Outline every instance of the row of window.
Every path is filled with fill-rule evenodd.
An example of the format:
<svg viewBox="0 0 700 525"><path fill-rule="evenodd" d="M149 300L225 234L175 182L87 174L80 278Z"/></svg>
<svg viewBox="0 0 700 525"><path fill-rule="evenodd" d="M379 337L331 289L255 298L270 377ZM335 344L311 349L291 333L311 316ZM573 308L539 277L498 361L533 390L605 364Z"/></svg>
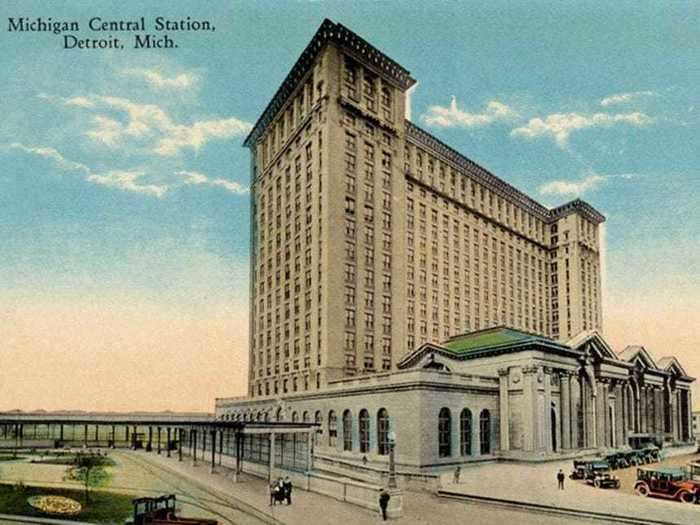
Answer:
<svg viewBox="0 0 700 525"><path fill-rule="evenodd" d="M449 408L444 407L439 411L438 422L438 453L439 457L451 457L453 452L452 433L452 415ZM460 437L459 448L459 455L464 456L468 456L473 455L472 444L472 413L468 408L464 408L459 415L459 433ZM483 409L479 416L479 437L480 447L479 451L481 455L491 454L491 447L490 443L491 435L491 418L489 410Z"/></svg>

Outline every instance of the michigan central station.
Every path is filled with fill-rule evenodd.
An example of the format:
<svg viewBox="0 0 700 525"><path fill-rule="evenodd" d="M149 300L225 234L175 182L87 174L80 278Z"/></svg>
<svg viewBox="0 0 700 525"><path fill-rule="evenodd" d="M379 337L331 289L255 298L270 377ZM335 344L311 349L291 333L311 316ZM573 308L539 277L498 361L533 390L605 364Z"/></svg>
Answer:
<svg viewBox="0 0 700 525"><path fill-rule="evenodd" d="M692 381L670 348L653 349L666 357L655 360L642 345L613 350L603 336L600 229L605 216L579 198L550 210L407 119L414 80L406 69L341 24L325 20L294 65L244 142L251 152L251 258L249 387L247 397L216 399L216 418L223 421L315 423L314 461L385 470L393 442L397 470L419 474L484 460L545 460L627 447L641 439L671 448L692 443L691 390Z"/></svg>

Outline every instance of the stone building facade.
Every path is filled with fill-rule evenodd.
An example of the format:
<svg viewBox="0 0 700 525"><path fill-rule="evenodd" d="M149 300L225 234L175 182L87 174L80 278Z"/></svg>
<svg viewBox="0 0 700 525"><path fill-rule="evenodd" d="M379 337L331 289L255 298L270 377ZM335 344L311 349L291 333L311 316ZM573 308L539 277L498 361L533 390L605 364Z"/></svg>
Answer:
<svg viewBox="0 0 700 525"><path fill-rule="evenodd" d="M600 335L602 324L599 244L602 215L580 199L549 210L406 119L407 93L415 83L408 71L342 25L325 20L245 140L252 153L251 335L248 397L216 400L216 416L228 420L314 422L319 426L314 452L315 458L381 464L388 461L389 433L395 431L397 462L401 468L420 472L451 465L496 458L538 459L632 446L651 441L667 447L692 441L690 386L693 380L673 357L655 362L643 347L629 347L617 355Z"/></svg>
<svg viewBox="0 0 700 525"><path fill-rule="evenodd" d="M522 331L498 327L451 338L440 344L426 343L399 361L396 371L332 381L322 392L298 393L278 399L217 399L216 412L218 418L251 421L308 421L320 424L314 454L318 457L381 465L388 461L388 431L395 431L397 463L403 470L422 472L450 465L500 458L537 460L566 455L620 449L651 442L666 447L693 443L691 379L675 358L663 358L657 364L643 347L629 347L617 355L596 331L590 331L564 343Z"/></svg>
<svg viewBox="0 0 700 525"><path fill-rule="evenodd" d="M325 20L245 140L252 153L251 231L251 295L249 395L261 399L320 390L330 382L353 376L394 370L401 357L427 341L438 341L463 332L505 325L561 340L602 325L598 228L604 216L580 199L550 210L405 119L408 92L415 82L408 71L344 26Z"/></svg>

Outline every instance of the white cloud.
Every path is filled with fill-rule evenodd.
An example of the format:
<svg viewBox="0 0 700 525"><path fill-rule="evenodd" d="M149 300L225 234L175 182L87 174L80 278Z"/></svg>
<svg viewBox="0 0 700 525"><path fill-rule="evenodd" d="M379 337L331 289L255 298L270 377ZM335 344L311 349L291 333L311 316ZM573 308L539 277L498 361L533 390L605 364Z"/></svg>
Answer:
<svg viewBox="0 0 700 525"><path fill-rule="evenodd" d="M171 156L176 154L183 148L191 148L197 150L212 139L226 139L246 134L252 127L249 123L233 118L196 122L190 126L182 125L174 125L162 131L167 134L159 142L154 152L164 156Z"/></svg>
<svg viewBox="0 0 700 525"><path fill-rule="evenodd" d="M609 174L603 175L596 173L591 173L578 180L565 180L561 179L548 182L540 186L539 190L540 194L546 195L573 196L580 196L587 192L594 190L611 179L619 179L630 180L641 176L640 174L634 173Z"/></svg>
<svg viewBox="0 0 700 525"><path fill-rule="evenodd" d="M86 108L94 108L94 103L86 97L78 96L69 98L64 99L64 104L68 106L74 106Z"/></svg>
<svg viewBox="0 0 700 525"><path fill-rule="evenodd" d="M558 113L549 115L543 118L538 117L530 119L526 125L512 130L511 136L530 138L534 138L550 136L562 149L567 146L569 137L573 131L589 128L602 127L610 127L617 124L626 124L639 127L650 125L655 120L644 113L637 112L612 114L606 113L598 113L585 115L573 112L571 113Z"/></svg>
<svg viewBox="0 0 700 525"><path fill-rule="evenodd" d="M119 139L125 132L123 125L119 122L103 115L97 115L92 119L96 126L96 127L84 133L89 137L110 147L116 147Z"/></svg>
<svg viewBox="0 0 700 525"><path fill-rule="evenodd" d="M427 112L422 118L425 123L432 126L449 128L458 127L470 128L488 125L497 121L509 120L517 116L517 113L507 105L497 101L489 101L482 113L470 113L462 110L457 107L456 97L453 96L449 107L434 105L429 107Z"/></svg>
<svg viewBox="0 0 700 525"><path fill-rule="evenodd" d="M247 194L250 190L236 182L224 179L218 178L212 181L211 184L215 186L220 186L224 188L232 193L237 194Z"/></svg>
<svg viewBox="0 0 700 525"><path fill-rule="evenodd" d="M66 159L63 155L54 148L37 146L29 146L19 143L13 143L8 145L9 148L40 156L52 160L61 170L81 171L88 173L90 172L89 168L84 164Z"/></svg>
<svg viewBox="0 0 700 525"><path fill-rule="evenodd" d="M577 181L563 180L555 180L544 184L539 188L539 192L544 195L579 196L597 187L605 181L605 177L594 174Z"/></svg>
<svg viewBox="0 0 700 525"><path fill-rule="evenodd" d="M168 185L145 184L140 184L138 180L147 174L143 171L122 171L116 170L100 174L92 174L87 177L88 180L97 184L129 191L162 197L169 189Z"/></svg>
<svg viewBox="0 0 700 525"><path fill-rule="evenodd" d="M170 78L155 70L136 68L131 69L126 69L121 72L124 74L141 78L147 82L149 86L155 89L174 89L183 90L192 87L197 79L195 75L191 73L182 73Z"/></svg>
<svg viewBox="0 0 700 525"><path fill-rule="evenodd" d="M601 100L600 104L606 107L612 105L628 103L635 100L645 96L653 96L657 94L652 91L637 91L635 92L630 92L617 94L606 97Z"/></svg>
<svg viewBox="0 0 700 525"><path fill-rule="evenodd" d="M209 178L205 175L201 173L197 172L189 171L180 171L175 174L184 177L184 184L189 185L196 185L205 184L209 182Z"/></svg>
<svg viewBox="0 0 700 525"><path fill-rule="evenodd" d="M184 178L184 185L201 185L218 186L223 188L232 193L241 195L249 193L249 188L243 186L236 182L221 178L211 179L207 176L199 172L191 171L180 171L175 174Z"/></svg>
<svg viewBox="0 0 700 525"><path fill-rule="evenodd" d="M198 150L211 140L223 140L244 135L252 129L251 124L233 117L230 118L196 121L189 125L174 122L165 110L154 104L139 103L120 97L93 95L89 97L75 97L61 100L67 105L121 112L126 114L126 120L118 120L104 114L95 115L92 120L94 127L85 132L86 135L96 141L113 148L121 145L125 139L151 140L150 150L161 156L172 156L187 148ZM41 98L51 98L47 95Z"/></svg>

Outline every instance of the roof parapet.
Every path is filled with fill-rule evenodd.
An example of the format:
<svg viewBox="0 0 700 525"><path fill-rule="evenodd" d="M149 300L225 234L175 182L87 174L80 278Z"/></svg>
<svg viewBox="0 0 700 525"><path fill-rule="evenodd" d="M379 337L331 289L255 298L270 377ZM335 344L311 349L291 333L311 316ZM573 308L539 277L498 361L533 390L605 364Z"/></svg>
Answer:
<svg viewBox="0 0 700 525"><path fill-rule="evenodd" d="M325 18L321 25L290 71L254 126L252 130L244 142L244 146L251 148L258 138L271 122L282 107L303 77L312 66L316 57L327 43L332 42L366 59L368 63L380 70L399 85L404 91L416 83L409 71L355 33L341 24L332 21Z"/></svg>

